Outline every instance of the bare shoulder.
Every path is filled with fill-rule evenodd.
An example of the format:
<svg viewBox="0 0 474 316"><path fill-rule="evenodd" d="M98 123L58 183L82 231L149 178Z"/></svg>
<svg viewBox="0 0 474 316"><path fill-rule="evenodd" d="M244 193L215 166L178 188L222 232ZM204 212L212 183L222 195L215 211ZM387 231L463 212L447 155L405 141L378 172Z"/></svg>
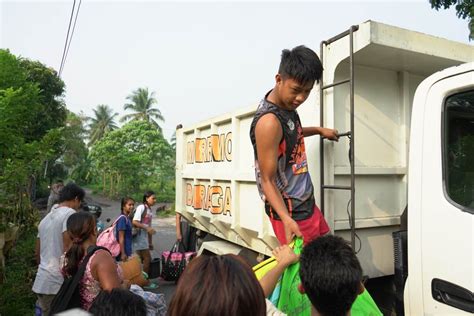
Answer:
<svg viewBox="0 0 474 316"><path fill-rule="evenodd" d="M101 265L102 264L106 264L115 263L115 262L112 256L108 251L102 249L98 249L94 257L94 261L93 264L97 264Z"/></svg>
<svg viewBox="0 0 474 316"><path fill-rule="evenodd" d="M257 137L262 136L266 137L273 136L277 136L282 134L282 130L280 122L276 115L272 113L268 113L264 115L257 122L255 131Z"/></svg>

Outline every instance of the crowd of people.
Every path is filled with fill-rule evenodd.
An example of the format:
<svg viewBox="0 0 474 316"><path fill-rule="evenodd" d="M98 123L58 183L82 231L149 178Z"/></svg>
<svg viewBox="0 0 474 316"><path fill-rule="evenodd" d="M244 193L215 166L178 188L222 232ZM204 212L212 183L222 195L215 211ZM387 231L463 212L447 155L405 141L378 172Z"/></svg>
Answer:
<svg viewBox="0 0 474 316"><path fill-rule="evenodd" d="M144 277L149 269L150 259L150 252L153 248L151 236L156 232L151 226L152 213L151 208L156 202L155 192L147 191L144 195L142 204L135 209L135 201L129 197L122 198L120 214L115 224L115 235L120 247L119 255L113 257L107 249L97 249L88 260L79 286L80 308L85 311L89 311L96 315L106 315L107 308L99 307L97 301L103 302L109 299L111 303L121 296L132 295L140 297L135 302L144 303L145 315L164 315L166 311L165 302L163 296L145 290L155 289L157 285L148 280L142 288L136 285L131 285L129 281L124 278L120 263L127 262L134 254L141 258ZM65 278L72 277L77 273L82 262L91 249L95 247L98 235L95 215L81 210L85 196L85 190L73 183L69 183L57 190L57 186L52 186L52 194L56 195L52 201L51 208L39 225L35 252L38 265L38 269L32 290L37 296L37 314L44 315L49 315L54 298L59 291ZM124 294L124 290L131 293Z"/></svg>
<svg viewBox="0 0 474 316"><path fill-rule="evenodd" d="M276 248L273 253L279 263L259 281L250 267L241 257L231 254L216 256L208 256L202 255L193 260L181 276L178 286L169 306L168 315L173 316L189 315L190 316L207 315L211 316L224 315L236 316L241 315L284 315L266 298L270 295L283 271L290 265L299 261L301 282L298 287L299 292L307 294L312 305L311 314L317 316L343 316L350 315L351 307L358 294L364 291L364 287L362 283L362 270L356 255L346 241L339 237L331 235L327 235L318 238L305 245L301 256L297 256L287 245Z"/></svg>
<svg viewBox="0 0 474 316"><path fill-rule="evenodd" d="M210 256L202 255L192 260L181 276L167 313L172 316L189 315L284 315L268 299L284 270L293 263L300 261L301 284L298 289L308 295L313 307L313 315L347 315L357 295L363 291L361 267L351 247L340 237L325 235L306 244L301 255L297 256L287 245L280 246L272 252L278 264L259 281L249 265L241 257L234 255ZM150 211L157 199L151 191L144 194L142 207L138 206L133 213L135 201L128 197L122 199L120 217L116 225L116 235L120 245L120 254L114 258L107 250L98 250L90 257L81 281L80 294L81 308L87 315L165 315L167 306L161 306L160 314L151 307L145 291L131 288L129 281L124 279L119 262L127 261L134 253L142 258L143 267L145 271L151 243L148 237L155 232L151 227L151 214L142 215ZM37 242L37 257L39 266L33 289L38 298L37 303L44 315L49 315L50 305L65 277L74 275L86 254L96 243L97 233L95 216L87 212L79 211L85 196L84 190L73 183L69 183L60 191L58 203L52 206L51 210L40 223ZM146 237L136 243L132 227L138 228L135 236L142 234ZM181 225L177 225L178 238L183 238Z"/></svg>
<svg viewBox="0 0 474 316"><path fill-rule="evenodd" d="M353 250L342 238L330 235L330 229L315 202L313 186L307 165L304 138L315 134L337 142L339 137L337 130L320 127L303 127L296 110L307 98L315 83L320 81L323 69L317 54L307 47L299 46L291 50L283 50L274 88L267 93L257 108L250 130L250 137L254 151L256 183L275 234L281 245L272 251L278 264L259 281L249 265L240 256L230 255L210 256L202 255L192 260L181 276L167 312L170 316L227 315L285 315L268 299L283 272L291 265L299 261L299 276L301 280L298 290L310 299L312 315L337 316L349 315L351 307L358 294L364 291L361 267ZM166 306L159 307L153 293L131 286L123 277L120 264L135 255L141 259L145 276L150 270L150 250L155 249L151 239L155 231L152 227L152 207L156 202L155 192L146 191L142 203L135 208L135 201L128 197L122 199L120 215L116 222L116 239L120 245L120 253L114 257L106 250L96 250L89 259L81 281L80 294L81 308L95 315L161 315L166 313ZM58 194L58 200L40 224L36 249L39 267L33 288L38 297L37 303L45 316L49 314L51 302L61 286L63 278L74 275L84 257L96 243L97 237L95 218L88 213L78 212L85 195L85 191L72 182L63 187L60 183L51 190L51 205ZM177 239L186 243L191 234L181 218L176 216ZM296 237L303 238L305 245L299 257L287 245ZM157 288L155 283L147 283L147 289Z"/></svg>

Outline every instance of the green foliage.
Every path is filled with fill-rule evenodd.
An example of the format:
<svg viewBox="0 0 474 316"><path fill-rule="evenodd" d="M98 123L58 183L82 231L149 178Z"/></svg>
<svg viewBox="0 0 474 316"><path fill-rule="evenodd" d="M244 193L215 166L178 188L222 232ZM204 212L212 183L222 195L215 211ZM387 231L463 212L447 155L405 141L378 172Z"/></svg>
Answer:
<svg viewBox="0 0 474 316"><path fill-rule="evenodd" d="M64 125L67 115L67 111L62 98L64 93L65 85L63 81L59 78L57 73L54 69L47 67L38 61L31 61L27 59L20 59L20 64L22 68L26 70L27 78L28 81L36 84L39 89L39 98L40 106L39 111L36 115L37 120L34 133L39 136L43 135L49 130Z"/></svg>
<svg viewBox="0 0 474 316"><path fill-rule="evenodd" d="M441 9L439 8L447 9L453 5L455 5L456 15L460 18L464 19L468 18L469 22L468 23L469 30L470 32L469 39L472 40L474 39L474 0L430 0L431 7L437 10Z"/></svg>
<svg viewBox="0 0 474 316"><path fill-rule="evenodd" d="M86 182L89 169L88 150L84 141L86 132L84 125L87 119L84 115L78 115L71 112L68 112L66 123L66 127L62 131L63 144L61 152L60 164L64 167L67 176L79 184L82 184ZM62 179L66 177L58 177Z"/></svg>
<svg viewBox="0 0 474 316"><path fill-rule="evenodd" d="M26 141L38 140L46 134L49 129L63 126L66 116L66 111L62 101L56 99L62 96L64 89L64 84L61 79L57 76L55 71L36 61L32 61L15 57L6 50L0 50L0 92L4 97L2 109L2 114L5 113L4 119L8 120L8 126L17 130L17 133L21 134Z"/></svg>
<svg viewBox="0 0 474 316"><path fill-rule="evenodd" d="M103 193L109 196L114 197L136 193L149 189L156 191L160 201L167 201L174 200L174 152L169 144L160 132L151 124L146 121L136 120L126 124L121 128L108 133L92 147L90 152L91 168L96 181L102 185Z"/></svg>
<svg viewBox="0 0 474 316"><path fill-rule="evenodd" d="M31 290L35 275L37 266L34 260L34 250L37 232L36 229L32 229L21 233L21 235L6 261L6 278L0 288L0 315L33 315L36 297Z"/></svg>
<svg viewBox="0 0 474 316"><path fill-rule="evenodd" d="M40 90L35 84L28 81L26 71L21 68L20 62L16 57L5 50L0 50L0 113L3 113L0 117L0 158L5 158L17 142L21 142L23 139L30 140L37 138L32 132L36 123L35 111L39 111L39 98Z"/></svg>
<svg viewBox="0 0 474 316"><path fill-rule="evenodd" d="M61 155L64 143L62 135L64 123L61 115L65 110L61 102L56 100L63 94L64 83L57 77L55 72L38 62L34 62L16 57L7 50L0 50L0 113L3 113L0 117L0 223L12 222L26 225L30 218L31 210L30 202L34 195L35 189L42 178L41 175L46 163L50 161L55 161Z"/></svg>
<svg viewBox="0 0 474 316"><path fill-rule="evenodd" d="M121 120L122 122L130 120L144 120L150 123L161 132L163 131L157 121L161 121L164 122L164 118L162 115L160 110L156 108L153 108L153 105L157 103L155 96L155 92L149 93L148 88L138 88L137 90L133 91L133 93L126 98L132 102L124 105L124 110L132 110L135 112L124 116Z"/></svg>
<svg viewBox="0 0 474 316"><path fill-rule="evenodd" d="M118 128L114 120L118 113L113 113L113 110L107 105L98 105L94 110L94 117L89 118L90 122L89 127L89 145L93 145L97 141L101 139L107 132L114 130Z"/></svg>
<svg viewBox="0 0 474 316"><path fill-rule="evenodd" d="M31 197L32 187L36 185L36 181L41 173L43 168L43 163L56 155L56 149L61 140L60 129L53 129L46 134L41 141L37 141L28 143L20 143L15 146L12 151L13 155L2 160L0 172L0 190L3 194L0 197L0 221L4 223L8 222L29 225L32 211L31 206Z"/></svg>

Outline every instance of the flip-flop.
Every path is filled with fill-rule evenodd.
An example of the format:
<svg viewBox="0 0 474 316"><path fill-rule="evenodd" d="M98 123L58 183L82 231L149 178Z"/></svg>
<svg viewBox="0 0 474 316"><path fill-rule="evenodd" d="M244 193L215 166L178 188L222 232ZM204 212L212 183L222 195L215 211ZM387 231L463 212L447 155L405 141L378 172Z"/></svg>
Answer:
<svg viewBox="0 0 474 316"><path fill-rule="evenodd" d="M144 287L143 288L143 289L148 290L153 290L158 288L159 287L158 284L154 283L150 283L150 284Z"/></svg>

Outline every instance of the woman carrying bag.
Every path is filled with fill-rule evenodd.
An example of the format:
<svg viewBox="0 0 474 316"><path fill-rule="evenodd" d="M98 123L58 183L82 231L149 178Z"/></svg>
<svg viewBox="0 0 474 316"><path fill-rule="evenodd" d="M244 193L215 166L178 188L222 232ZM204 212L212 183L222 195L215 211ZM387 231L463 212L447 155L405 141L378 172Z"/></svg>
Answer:
<svg viewBox="0 0 474 316"><path fill-rule="evenodd" d="M137 232L133 239L133 251L136 252L142 261L143 267L143 271L148 274L150 269L151 255L149 250L153 250L152 235L157 232L151 227L152 223L152 212L151 208L156 202L156 197L154 191L148 191L144 193L143 200L143 204L139 205L136 209L133 216L132 223ZM157 287L157 285L151 282L147 288L152 289Z"/></svg>
<svg viewBox="0 0 474 316"><path fill-rule="evenodd" d="M110 291L115 288L123 288L128 289L128 282L123 282L121 268L117 266L113 257L107 250L101 249L95 251L91 256L87 256L89 249L95 247L97 235L95 217L87 212L79 212L71 215L67 221L67 230L72 241L72 246L64 255L62 271L65 277L73 277L78 271L83 259L88 258L83 275L80 280L79 295L80 293L80 308L88 311L92 303L101 290Z"/></svg>

